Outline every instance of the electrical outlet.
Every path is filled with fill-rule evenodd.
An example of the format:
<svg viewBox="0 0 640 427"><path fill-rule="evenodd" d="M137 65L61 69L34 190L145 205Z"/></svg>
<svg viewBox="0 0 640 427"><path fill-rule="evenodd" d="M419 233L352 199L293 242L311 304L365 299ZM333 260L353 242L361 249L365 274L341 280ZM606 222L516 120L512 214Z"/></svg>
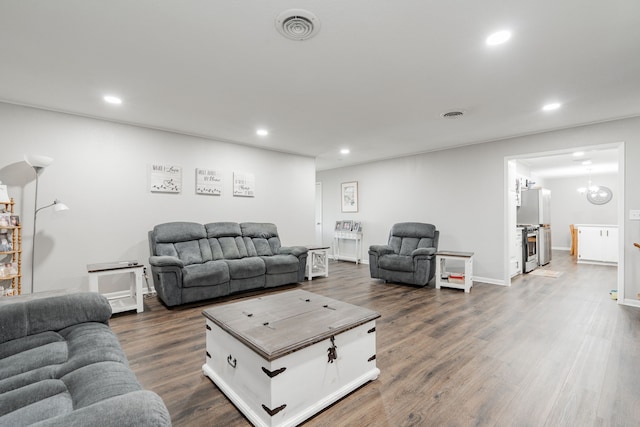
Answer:
<svg viewBox="0 0 640 427"><path fill-rule="evenodd" d="M640 210L630 210L629 213L629 220L640 220Z"/></svg>

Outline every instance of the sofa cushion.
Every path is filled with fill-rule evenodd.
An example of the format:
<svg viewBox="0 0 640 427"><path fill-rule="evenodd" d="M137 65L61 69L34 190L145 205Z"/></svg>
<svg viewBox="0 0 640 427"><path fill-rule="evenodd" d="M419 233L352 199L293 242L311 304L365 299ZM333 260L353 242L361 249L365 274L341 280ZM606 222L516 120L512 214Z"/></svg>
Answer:
<svg viewBox="0 0 640 427"><path fill-rule="evenodd" d="M183 261L184 265L199 264L206 262L202 255L201 246L199 240L192 240L194 241L178 242L174 244L177 257L182 261Z"/></svg>
<svg viewBox="0 0 640 427"><path fill-rule="evenodd" d="M222 237L215 239L209 239L214 259L240 259L248 256L247 250L244 242L240 236L233 237L229 236L227 237Z"/></svg>
<svg viewBox="0 0 640 427"><path fill-rule="evenodd" d="M211 261L201 264L195 264L186 266L183 270L183 287L191 287L214 286L220 284L229 282L230 278L229 269L227 265L224 261L219 260L217 261Z"/></svg>
<svg viewBox="0 0 640 427"><path fill-rule="evenodd" d="M29 425L31 423L43 420L53 416L69 412L73 410L73 400L64 382L58 379L48 379L13 390L7 392L3 394L0 400L0 425L7 426ZM27 420L31 421L29 423L25 422Z"/></svg>
<svg viewBox="0 0 640 427"><path fill-rule="evenodd" d="M242 235L239 223L231 222L215 222L213 223L209 223L204 225L206 232L206 236L209 238L232 237L240 236Z"/></svg>
<svg viewBox="0 0 640 427"><path fill-rule="evenodd" d="M47 331L41 333L25 336L5 343L4 345L0 346L0 360L10 356L26 351L30 349L39 347L49 343L63 341L63 337L58 333L51 331ZM2 366L0 366L0 371L2 371Z"/></svg>
<svg viewBox="0 0 640 427"><path fill-rule="evenodd" d="M379 258L379 267L383 269L395 271L401 271L412 272L414 271L413 258L410 256L406 256L393 254L389 254Z"/></svg>
<svg viewBox="0 0 640 427"><path fill-rule="evenodd" d="M0 343L47 331L58 331L72 325L87 322L98 322L107 324L111 314L111 307L105 297L95 292L83 292L81 293L69 294L25 301L20 297L12 298L10 303L3 305L0 311Z"/></svg>
<svg viewBox="0 0 640 427"><path fill-rule="evenodd" d="M266 274L277 274L297 272L299 267L299 263L298 258L292 255L274 255L272 256L267 256L261 257L264 262L266 266Z"/></svg>
<svg viewBox="0 0 640 427"><path fill-rule="evenodd" d="M67 361L68 355L67 343L62 340L57 342L53 342L21 352L5 358L1 359L0 370L0 381L5 380L21 373L34 370L51 365L61 364ZM10 345L10 342L4 345Z"/></svg>
<svg viewBox="0 0 640 427"><path fill-rule="evenodd" d="M85 366L81 368L74 370L61 378L72 397L74 405L74 409L82 408L112 397L124 394L142 389L132 371L124 364L118 362L104 361Z"/></svg>
<svg viewBox="0 0 640 427"><path fill-rule="evenodd" d="M249 256L270 256L278 254L281 246L281 243L277 231L277 227L271 223L242 223L240 225Z"/></svg>
<svg viewBox="0 0 640 427"><path fill-rule="evenodd" d="M225 260L228 266L231 280L240 279L246 279L260 276L265 274L266 270L265 263L261 258L255 257L247 257L242 259L230 260Z"/></svg>
<svg viewBox="0 0 640 427"><path fill-rule="evenodd" d="M206 232L205 227L201 224L190 222L172 222L168 223L156 225L153 230L153 234L155 243L173 243L196 240L206 238ZM162 254L154 254L158 256Z"/></svg>

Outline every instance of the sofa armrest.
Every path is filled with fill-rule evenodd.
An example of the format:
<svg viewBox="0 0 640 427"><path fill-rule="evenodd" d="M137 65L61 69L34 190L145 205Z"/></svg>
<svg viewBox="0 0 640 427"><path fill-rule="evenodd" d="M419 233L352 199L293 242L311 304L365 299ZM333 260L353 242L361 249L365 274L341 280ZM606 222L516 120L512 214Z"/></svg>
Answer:
<svg viewBox="0 0 640 427"><path fill-rule="evenodd" d="M77 427L92 426L125 427L168 427L172 425L169 413L162 399L155 393L148 390L141 390L113 397L83 408L33 424L34 427Z"/></svg>
<svg viewBox="0 0 640 427"><path fill-rule="evenodd" d="M391 254L394 253L393 249L388 245L371 245L369 248L369 254L380 256L387 254Z"/></svg>
<svg viewBox="0 0 640 427"><path fill-rule="evenodd" d="M308 248L307 248L303 246L293 246L289 247L281 247L279 251L279 254L287 255L290 254L299 257L304 254L308 253Z"/></svg>
<svg viewBox="0 0 640 427"><path fill-rule="evenodd" d="M150 265L154 267L176 267L183 268L184 266L183 261L176 257L168 256L150 256L149 261Z"/></svg>
<svg viewBox="0 0 640 427"><path fill-rule="evenodd" d="M431 247L432 248L421 248L415 249L412 253L412 257L421 256L431 256L435 254L436 253L436 249Z"/></svg>
<svg viewBox="0 0 640 427"><path fill-rule="evenodd" d="M57 331L73 325L89 322L97 322L107 324L112 313L112 309L106 297L95 292L80 292L69 294L39 298L27 296L23 299L19 297L11 297L11 303L4 305L0 311L0 343L27 336L47 331Z"/></svg>

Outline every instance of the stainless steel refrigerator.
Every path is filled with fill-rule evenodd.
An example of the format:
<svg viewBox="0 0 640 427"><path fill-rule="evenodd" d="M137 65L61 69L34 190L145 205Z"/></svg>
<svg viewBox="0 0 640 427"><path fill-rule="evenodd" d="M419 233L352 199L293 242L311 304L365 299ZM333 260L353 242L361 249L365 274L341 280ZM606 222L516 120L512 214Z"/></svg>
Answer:
<svg viewBox="0 0 640 427"><path fill-rule="evenodd" d="M538 245L538 259L539 265L545 265L551 261L551 193L549 189L540 188L536 189L523 190L521 194L521 206L518 207L517 214L517 221L519 225L523 225L530 224L539 226Z"/></svg>

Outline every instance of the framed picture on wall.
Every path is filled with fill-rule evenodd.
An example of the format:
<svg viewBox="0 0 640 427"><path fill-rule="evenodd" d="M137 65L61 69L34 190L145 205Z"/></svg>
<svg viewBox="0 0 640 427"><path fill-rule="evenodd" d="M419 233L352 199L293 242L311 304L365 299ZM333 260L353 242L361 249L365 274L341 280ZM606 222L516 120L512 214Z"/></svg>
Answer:
<svg viewBox="0 0 640 427"><path fill-rule="evenodd" d="M358 212L358 184L357 180L352 182L341 183L341 200L342 212Z"/></svg>
<svg viewBox="0 0 640 427"><path fill-rule="evenodd" d="M181 166L160 164L151 164L149 167L149 178L150 192L169 193L180 193L182 188L182 170Z"/></svg>

